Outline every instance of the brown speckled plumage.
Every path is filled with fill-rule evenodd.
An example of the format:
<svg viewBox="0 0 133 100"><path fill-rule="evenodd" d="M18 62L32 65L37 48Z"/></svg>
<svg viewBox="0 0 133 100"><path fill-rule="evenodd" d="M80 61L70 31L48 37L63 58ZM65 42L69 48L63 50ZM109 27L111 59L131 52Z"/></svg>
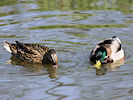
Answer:
<svg viewBox="0 0 133 100"><path fill-rule="evenodd" d="M53 62L55 66L57 64L57 60L55 63L52 57L51 58L52 53L54 55L56 54L55 50L51 49L48 48L48 47L36 44L33 44L21 43L17 41L16 40L16 44L12 44L7 42L4 43L4 47L7 48L5 49L14 55L18 57L22 60L27 62L38 63L43 63L43 61L46 61L51 63L51 61L53 65ZM56 60L58 59L56 58L55 58ZM51 50L53 51L50 51ZM47 57L44 57L45 56Z"/></svg>

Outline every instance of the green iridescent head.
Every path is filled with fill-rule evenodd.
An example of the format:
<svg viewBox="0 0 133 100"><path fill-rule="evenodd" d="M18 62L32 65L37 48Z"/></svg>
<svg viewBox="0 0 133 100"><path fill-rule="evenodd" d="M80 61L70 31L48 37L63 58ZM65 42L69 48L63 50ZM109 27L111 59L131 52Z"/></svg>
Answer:
<svg viewBox="0 0 133 100"><path fill-rule="evenodd" d="M102 52L103 51L98 51L96 55L97 60L103 61L107 55L106 51Z"/></svg>

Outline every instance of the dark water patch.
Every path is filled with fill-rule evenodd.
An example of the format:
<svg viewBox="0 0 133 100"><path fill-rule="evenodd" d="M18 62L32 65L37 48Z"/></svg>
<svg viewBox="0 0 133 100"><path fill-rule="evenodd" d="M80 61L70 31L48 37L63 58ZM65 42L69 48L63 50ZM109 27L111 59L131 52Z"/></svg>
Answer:
<svg viewBox="0 0 133 100"><path fill-rule="evenodd" d="M15 11L11 11L7 13L0 13L0 17L6 16L10 15L19 14L19 11L17 10L13 10Z"/></svg>
<svg viewBox="0 0 133 100"><path fill-rule="evenodd" d="M125 20L125 23L133 23L133 20Z"/></svg>
<svg viewBox="0 0 133 100"><path fill-rule="evenodd" d="M125 64L128 64L133 63L133 61L128 61L130 62L125 62Z"/></svg>
<svg viewBox="0 0 133 100"><path fill-rule="evenodd" d="M19 22L15 21L17 22L11 22L3 24L0 24L0 26L4 26L12 24L18 24L22 22Z"/></svg>
<svg viewBox="0 0 133 100"><path fill-rule="evenodd" d="M0 22L4 22L4 20L0 20Z"/></svg>
<svg viewBox="0 0 133 100"><path fill-rule="evenodd" d="M65 15L61 14L62 15L47 15L34 17L32 18L45 18L54 17L58 17L56 16L60 17L63 16L67 16L69 15Z"/></svg>
<svg viewBox="0 0 133 100"><path fill-rule="evenodd" d="M87 34L77 33L76 34L70 33L71 34L74 36L81 37L87 37L88 35Z"/></svg>
<svg viewBox="0 0 133 100"><path fill-rule="evenodd" d="M79 25L54 25L44 26L32 27L27 29L49 29L62 28L82 28L80 29L85 28L111 28L109 27L115 28L124 27L128 27L128 25L121 25L123 24L119 25L83 25L77 24Z"/></svg>
<svg viewBox="0 0 133 100"><path fill-rule="evenodd" d="M75 53L77 52L72 52L69 50L63 49L65 50L56 50L60 52L64 52L71 53L69 52L74 53Z"/></svg>
<svg viewBox="0 0 133 100"><path fill-rule="evenodd" d="M17 1L19 0L12 0L14 1L10 0L2 0L0 4L0 6L13 5L19 2Z"/></svg>
<svg viewBox="0 0 133 100"><path fill-rule="evenodd" d="M129 41L123 41L123 44L129 45L133 45L133 43Z"/></svg>
<svg viewBox="0 0 133 100"><path fill-rule="evenodd" d="M0 24L0 26L10 25L7 23L3 24Z"/></svg>
<svg viewBox="0 0 133 100"><path fill-rule="evenodd" d="M37 2L33 0L26 1L28 0L19 0L19 4L20 3L24 4L22 3L26 4L30 4L35 3Z"/></svg>
<svg viewBox="0 0 133 100"><path fill-rule="evenodd" d="M113 1L114 0L109 1L105 1L93 0L94 1L90 0L86 0L82 1L76 0L70 1L72 0L63 1L65 0L61 1L63 0L57 1L58 0L53 0L49 2L48 0L40 0L38 1L34 2L36 1L31 2L39 5L39 10L44 11L50 11L57 10L66 11L73 10L77 11L75 10L79 11L78 10L82 11L93 10L111 10L120 11L126 13L128 13L132 11L132 9L130 8L132 5L132 1L119 1L121 0ZM26 2L28 2L27 0Z"/></svg>
<svg viewBox="0 0 133 100"><path fill-rule="evenodd" d="M40 8L36 9L31 9L27 11L29 12L40 11L43 9L38 9Z"/></svg>
<svg viewBox="0 0 133 100"><path fill-rule="evenodd" d="M18 24L22 22L19 21L14 22L8 23L11 24Z"/></svg>
<svg viewBox="0 0 133 100"><path fill-rule="evenodd" d="M2 35L4 36L0 35L0 38L23 38L28 36L22 36L10 35Z"/></svg>
<svg viewBox="0 0 133 100"><path fill-rule="evenodd" d="M45 41L51 41L59 43L66 43L70 44L83 45L89 45L84 43L85 44L82 43L78 43L66 41L56 40L42 40Z"/></svg>

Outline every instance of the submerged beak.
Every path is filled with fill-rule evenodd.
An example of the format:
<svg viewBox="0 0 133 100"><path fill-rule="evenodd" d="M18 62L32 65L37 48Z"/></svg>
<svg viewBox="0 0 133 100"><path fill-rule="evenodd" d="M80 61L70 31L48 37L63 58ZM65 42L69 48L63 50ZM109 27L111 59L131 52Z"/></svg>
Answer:
<svg viewBox="0 0 133 100"><path fill-rule="evenodd" d="M95 68L100 69L101 68L101 64L100 60L96 60L96 64L94 66Z"/></svg>

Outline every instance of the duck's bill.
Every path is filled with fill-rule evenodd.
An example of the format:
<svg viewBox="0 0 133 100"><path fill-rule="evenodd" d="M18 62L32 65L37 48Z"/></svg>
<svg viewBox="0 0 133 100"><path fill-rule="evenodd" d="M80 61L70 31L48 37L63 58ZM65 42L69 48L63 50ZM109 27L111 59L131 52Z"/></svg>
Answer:
<svg viewBox="0 0 133 100"><path fill-rule="evenodd" d="M95 68L100 69L101 67L101 61L99 60L97 60L95 65L94 66Z"/></svg>
<svg viewBox="0 0 133 100"><path fill-rule="evenodd" d="M52 65L52 68L58 68L58 66L56 65Z"/></svg>

